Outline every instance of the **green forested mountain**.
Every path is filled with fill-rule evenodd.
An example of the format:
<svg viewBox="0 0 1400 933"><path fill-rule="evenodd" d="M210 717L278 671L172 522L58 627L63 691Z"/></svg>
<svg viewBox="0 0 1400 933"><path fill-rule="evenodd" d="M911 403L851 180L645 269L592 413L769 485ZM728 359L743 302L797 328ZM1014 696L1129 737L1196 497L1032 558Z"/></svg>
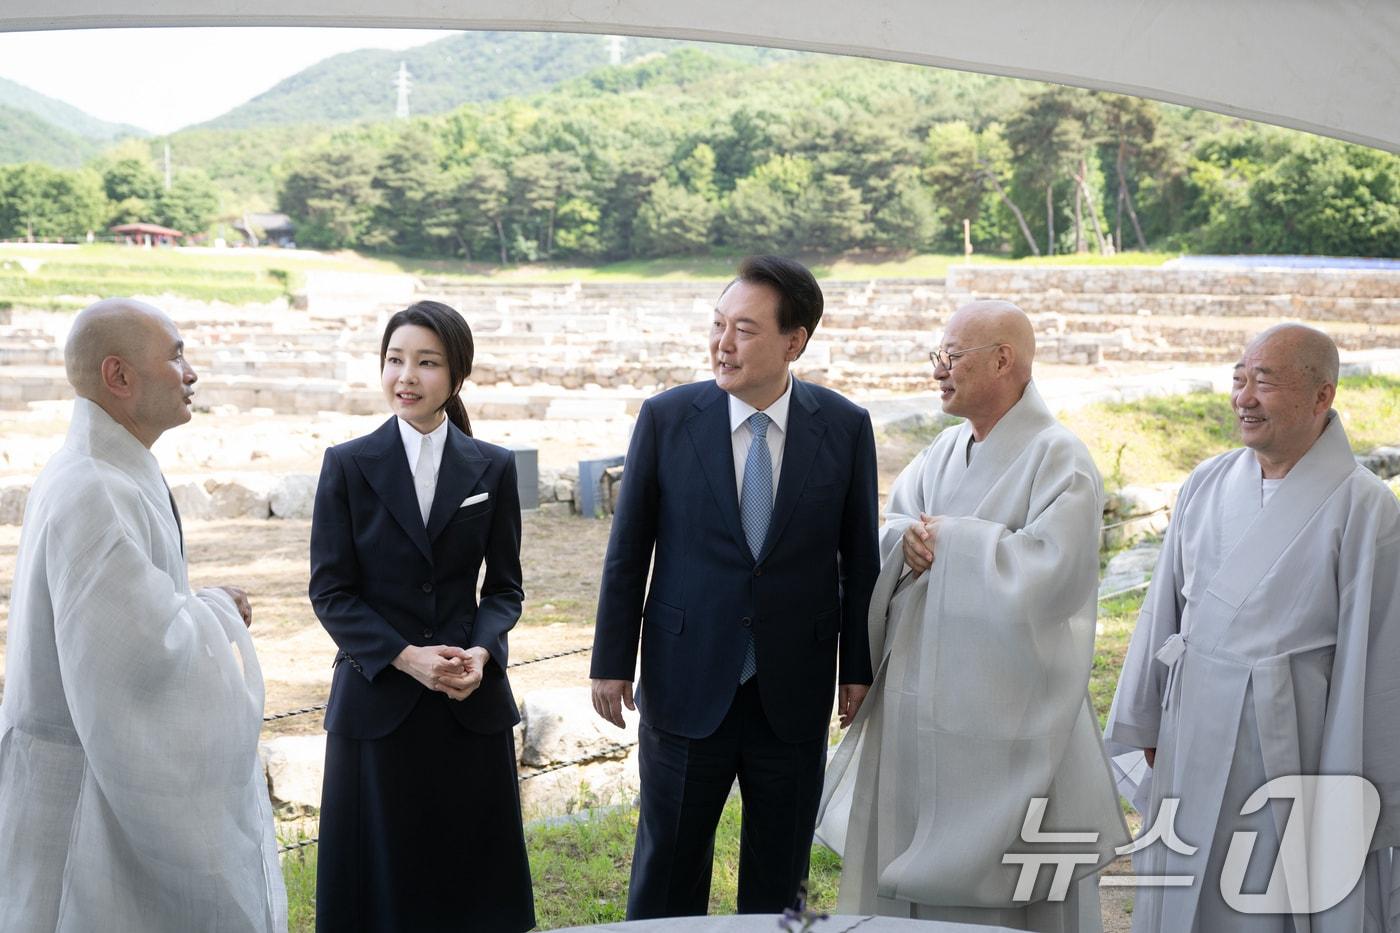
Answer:
<svg viewBox="0 0 1400 933"><path fill-rule="evenodd" d="M463 104L530 95L608 64L610 37L549 33L468 32L403 51L368 49L336 55L276 84L273 88L199 128L224 129L272 125L319 124L392 120L397 102L396 81L401 61L407 65L412 81L410 104L414 116L443 113ZM622 48L625 61L689 46L705 47L717 58L749 63L788 57L795 53L763 49L627 37Z"/></svg>
<svg viewBox="0 0 1400 933"><path fill-rule="evenodd" d="M34 114L47 123L69 134L98 143L104 143L124 137L136 137L148 135L144 130L130 125L109 123L94 117L75 107L4 78L0 78L0 105Z"/></svg>
<svg viewBox="0 0 1400 933"><path fill-rule="evenodd" d="M15 107L0 104L0 164L35 162L60 167L76 167L98 150L96 145L47 122L35 114Z"/></svg>
<svg viewBox="0 0 1400 933"><path fill-rule="evenodd" d="M0 164L35 162L60 167L76 167L98 152L102 145L123 137L147 135L136 127L102 121L72 106L0 77Z"/></svg>
<svg viewBox="0 0 1400 933"><path fill-rule="evenodd" d="M300 244L512 262L552 258L595 260L728 251L961 251L964 221L977 251L1021 255L1159 248L1204 251L1400 256L1400 156L1121 95L882 62L814 56L758 65L734 66L692 48L658 58L593 72L535 97L464 106L446 115L349 128L283 159L278 206L297 221Z"/></svg>
<svg viewBox="0 0 1400 933"><path fill-rule="evenodd" d="M627 64L586 69L581 64L607 52L601 37L475 34L475 57L492 56L493 68L475 67L483 95L546 80L548 88L411 118L341 122L330 99L297 123L187 130L164 138L123 142L100 153L80 172L0 170L0 236L75 236L84 230L75 216L155 219L193 233L247 210L277 208L294 218L300 245L508 263L553 259L586 262L715 252L962 252L965 227L976 252L1027 255L1134 250L1400 256L1400 156L1149 100L1038 83L860 59L669 43L668 51L640 54L641 40L629 40ZM445 72L464 73L460 36L433 44ZM159 161L170 144L173 184L166 190ZM416 72L421 91L434 71L422 58ZM284 117L306 103L291 94ZM386 110L392 106L392 83L382 87ZM49 210L62 201L84 209Z"/></svg>

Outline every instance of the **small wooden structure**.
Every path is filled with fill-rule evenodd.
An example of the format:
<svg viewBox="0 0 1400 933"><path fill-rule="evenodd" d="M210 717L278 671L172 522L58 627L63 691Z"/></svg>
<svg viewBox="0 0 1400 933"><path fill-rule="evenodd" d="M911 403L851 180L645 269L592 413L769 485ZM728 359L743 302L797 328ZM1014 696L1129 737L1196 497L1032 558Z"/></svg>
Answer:
<svg viewBox="0 0 1400 933"><path fill-rule="evenodd" d="M245 213L233 225L234 229L244 236L247 246L257 246L261 243L283 247L294 247L295 226L290 217L282 213Z"/></svg>
<svg viewBox="0 0 1400 933"><path fill-rule="evenodd" d="M144 223L130 223L110 227L112 232L122 237L127 245L150 246L173 246L185 235L180 231L154 224Z"/></svg>

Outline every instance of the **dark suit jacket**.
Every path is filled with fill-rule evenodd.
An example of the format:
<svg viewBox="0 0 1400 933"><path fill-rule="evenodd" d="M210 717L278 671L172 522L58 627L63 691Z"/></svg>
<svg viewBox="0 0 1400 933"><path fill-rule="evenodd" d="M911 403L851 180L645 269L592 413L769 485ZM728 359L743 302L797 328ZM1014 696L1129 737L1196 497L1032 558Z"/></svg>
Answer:
<svg viewBox="0 0 1400 933"><path fill-rule="evenodd" d="M486 734L512 727L520 718L505 671L508 660L507 633L520 617L523 595L519 556L521 524L515 462L511 451L473 439L449 424L432 510L425 530L396 419L391 418L373 434L327 449L317 490L311 532L310 599L320 621L339 647L325 724L327 731L359 739L381 738L395 729L427 688L390 665L407 644L484 647L492 656L481 686L463 702L451 704L454 714L466 729ZM485 492L487 500L460 509L464 499ZM476 583L484 559L486 568L478 605Z"/></svg>
<svg viewBox="0 0 1400 933"><path fill-rule="evenodd" d="M785 742L805 741L825 735L831 716L839 650L841 683L870 684L872 675L867 633L868 603L878 571L876 458L869 414L833 391L794 380L780 475L766 541L756 560L750 553L741 527L726 394L711 381L672 389L644 403L632 436L603 572L591 670L592 678L632 680L641 640L641 670L638 703L644 720L655 728L696 739L713 733L732 703L745 650L746 629L754 634L761 702L774 731Z"/></svg>

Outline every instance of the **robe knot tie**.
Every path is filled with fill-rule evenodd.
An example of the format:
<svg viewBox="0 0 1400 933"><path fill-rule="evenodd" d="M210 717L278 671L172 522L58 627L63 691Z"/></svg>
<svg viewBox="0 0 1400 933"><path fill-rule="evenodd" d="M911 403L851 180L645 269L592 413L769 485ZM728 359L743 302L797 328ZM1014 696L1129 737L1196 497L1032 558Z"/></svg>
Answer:
<svg viewBox="0 0 1400 933"><path fill-rule="evenodd" d="M1153 656L1168 667L1168 677L1162 699L1161 706L1164 711L1169 707L1170 699L1179 671L1181 660L1186 652L1187 642L1184 635L1175 632L1163 644Z"/></svg>

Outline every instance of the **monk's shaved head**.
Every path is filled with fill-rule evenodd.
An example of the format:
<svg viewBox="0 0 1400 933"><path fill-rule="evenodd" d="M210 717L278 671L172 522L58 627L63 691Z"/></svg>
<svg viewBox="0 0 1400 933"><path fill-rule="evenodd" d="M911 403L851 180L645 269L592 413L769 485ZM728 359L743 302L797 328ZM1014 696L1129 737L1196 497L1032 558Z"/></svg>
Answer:
<svg viewBox="0 0 1400 933"><path fill-rule="evenodd" d="M1253 450L1265 479L1281 479L1303 458L1327 427L1339 373L1338 351L1328 335L1305 325L1290 323L1272 327L1252 339L1234 369L1231 401L1237 417L1244 445Z"/></svg>
<svg viewBox="0 0 1400 933"><path fill-rule="evenodd" d="M116 356L129 361L136 361L151 352L151 341L157 326L169 321L162 312L150 305L129 299L117 298L97 302L77 314L63 350L67 378L79 396L93 400L101 396L103 387L102 364L107 357Z"/></svg>
<svg viewBox="0 0 1400 933"><path fill-rule="evenodd" d="M184 343L175 324L159 309L131 299L108 299L90 306L76 316L65 345L65 365L67 376L78 396L97 405L148 448L166 430L191 419L193 387L198 377L184 357Z"/></svg>
<svg viewBox="0 0 1400 933"><path fill-rule="evenodd" d="M940 399L944 413L967 418L971 422L974 438L980 441L1010 409L1019 402L1031 380L1035 346L1034 330L1026 314L1013 303L997 300L978 300L959 307L946 324L933 375L939 382Z"/></svg>
<svg viewBox="0 0 1400 933"><path fill-rule="evenodd" d="M1317 329L1299 323L1284 323L1268 328L1253 339L1246 350L1246 354L1267 344L1282 350L1298 365L1314 385L1336 385L1339 378L1339 355L1336 345L1328 335Z"/></svg>
<svg viewBox="0 0 1400 933"><path fill-rule="evenodd" d="M1035 350L1035 339L1033 327L1026 314L1012 302L999 300L979 300L962 305L950 319L947 329L959 333L962 342L967 347L1006 343L1013 351L1016 377L1024 384L1030 380Z"/></svg>

